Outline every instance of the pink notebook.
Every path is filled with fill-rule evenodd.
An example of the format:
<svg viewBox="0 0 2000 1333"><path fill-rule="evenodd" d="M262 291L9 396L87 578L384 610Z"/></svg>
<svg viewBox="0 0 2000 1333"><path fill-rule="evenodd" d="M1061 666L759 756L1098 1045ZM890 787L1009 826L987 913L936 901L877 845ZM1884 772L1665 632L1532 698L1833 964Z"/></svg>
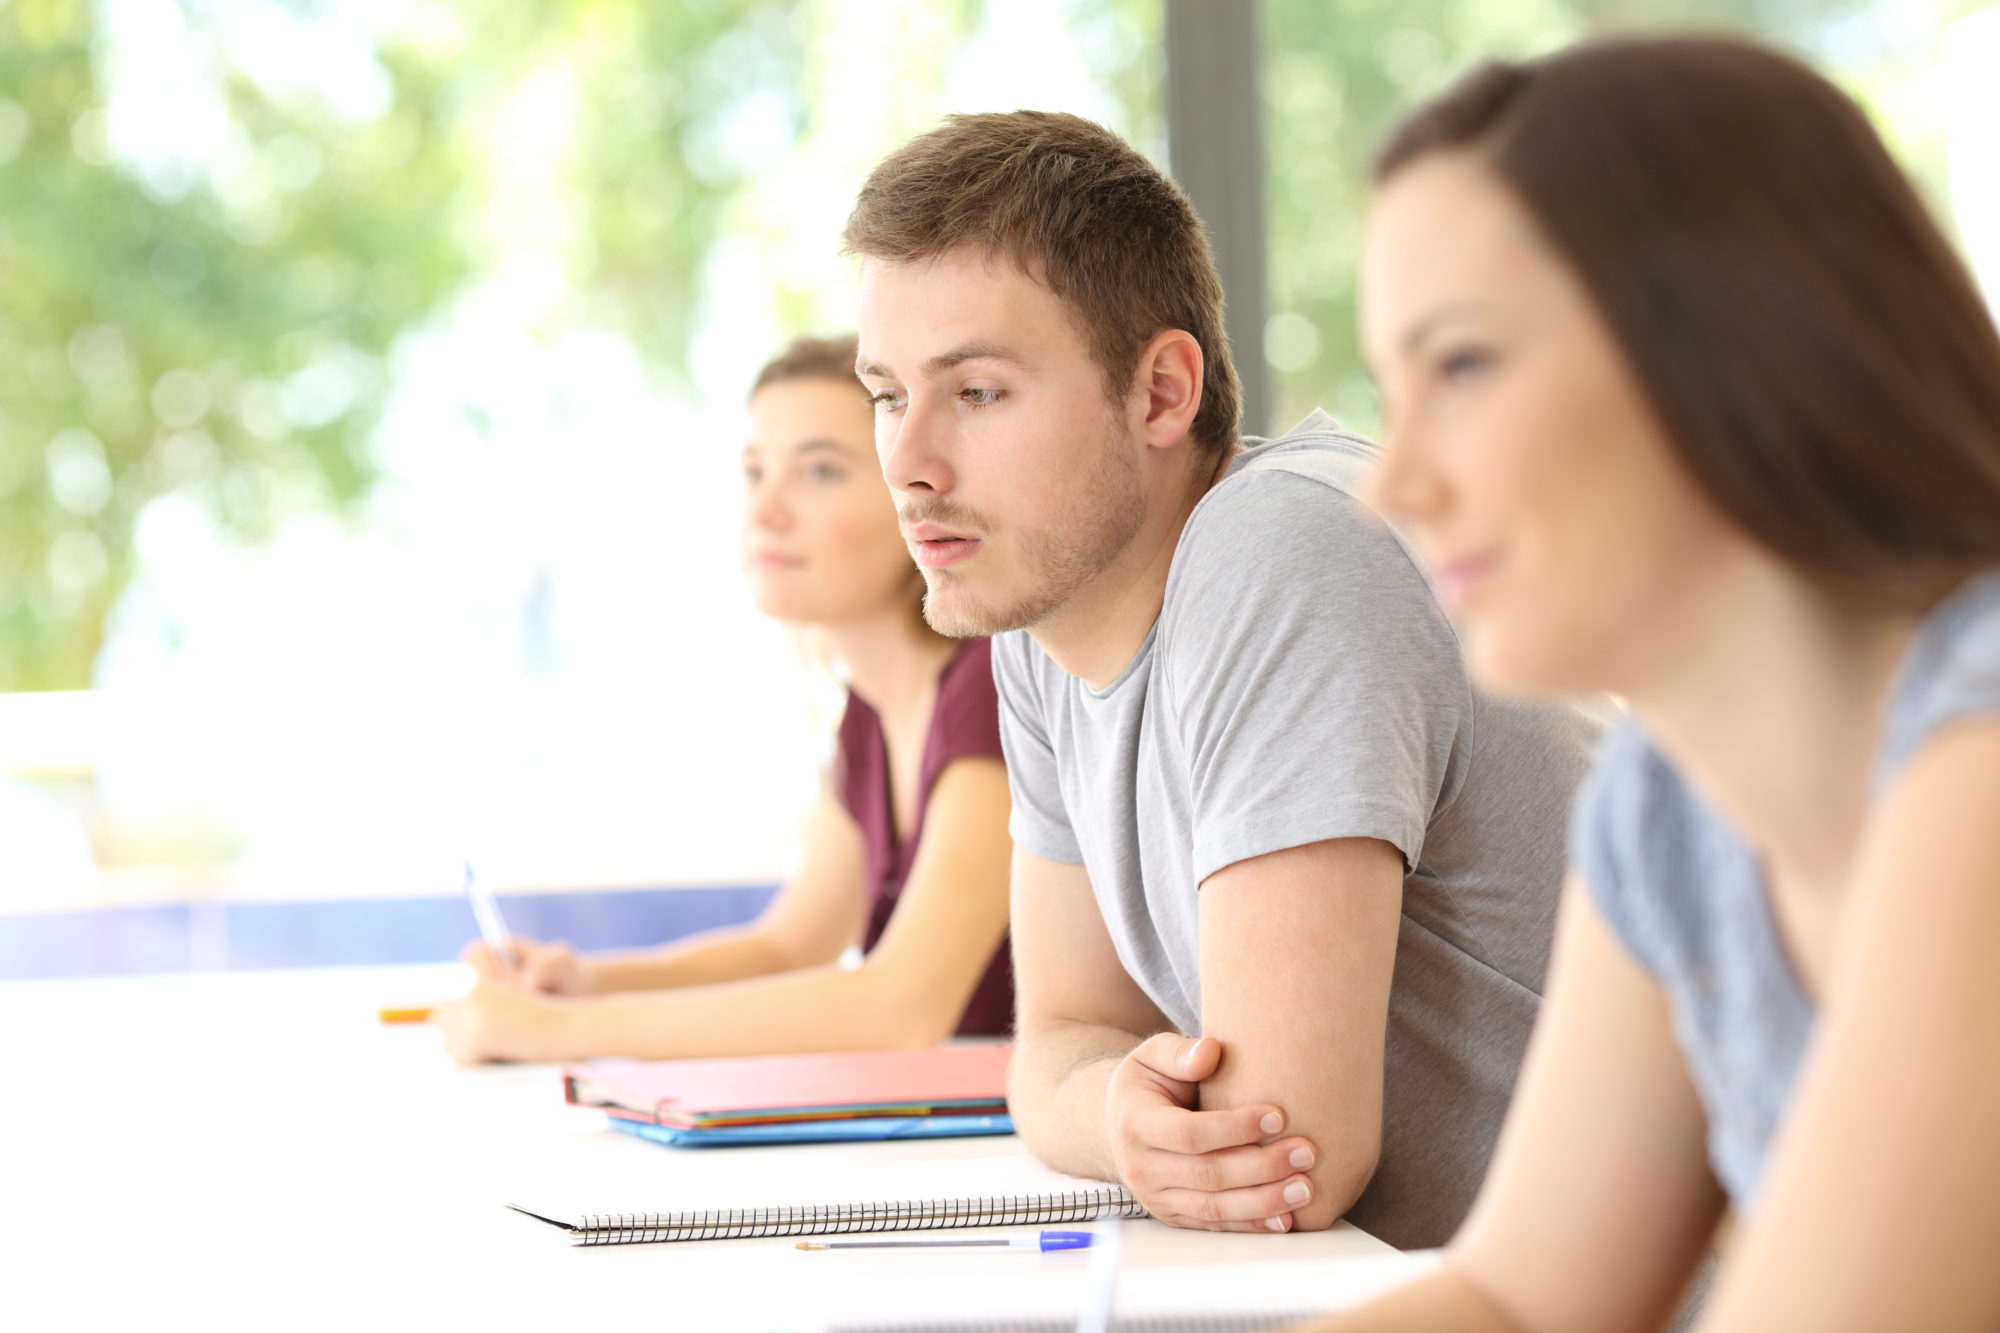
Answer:
<svg viewBox="0 0 2000 1333"><path fill-rule="evenodd" d="M1011 1044L976 1044L923 1049L666 1061L612 1061L564 1070L565 1096L572 1105L605 1109L614 1115L682 1128L880 1115L994 1114L1005 1110L1005 1084Z"/></svg>

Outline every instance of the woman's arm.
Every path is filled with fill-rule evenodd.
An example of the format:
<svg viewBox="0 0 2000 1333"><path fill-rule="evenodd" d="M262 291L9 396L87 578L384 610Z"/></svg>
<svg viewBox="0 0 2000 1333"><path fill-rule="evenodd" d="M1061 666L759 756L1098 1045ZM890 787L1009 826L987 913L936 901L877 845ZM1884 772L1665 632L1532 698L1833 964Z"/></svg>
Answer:
<svg viewBox="0 0 2000 1333"><path fill-rule="evenodd" d="M1704 1330L1994 1330L2000 1320L2000 1041L2000 722L1988 720L1947 731L1911 760L1865 833L1813 1046L1767 1168L1759 1209L1739 1232Z"/></svg>
<svg viewBox="0 0 2000 1333"><path fill-rule="evenodd" d="M591 955L580 960L583 995L710 985L832 963L861 938L868 911L861 835L854 821L824 782L808 828L804 853L799 866L767 908L751 923L711 930L648 950Z"/></svg>
<svg viewBox="0 0 2000 1333"><path fill-rule="evenodd" d="M1698 1265L1722 1210L1723 1197L1707 1166L1704 1117L1671 1033L1664 994L1613 938L1581 884L1573 881L1565 892L1546 997L1494 1160L1474 1211L1452 1244L1443 1269L1386 1299L1321 1326L1330 1333L1427 1329L1472 1333L1637 1333L1666 1327Z"/></svg>
<svg viewBox="0 0 2000 1333"><path fill-rule="evenodd" d="M771 976L666 991L551 998L484 984L440 1014L449 1048L461 1062L489 1059L561 1060L613 1055L660 1058L931 1045L949 1036L1006 930L1009 804L1005 769L997 759L963 758L946 765L928 797L925 825L908 882L883 937L857 970L822 965Z"/></svg>

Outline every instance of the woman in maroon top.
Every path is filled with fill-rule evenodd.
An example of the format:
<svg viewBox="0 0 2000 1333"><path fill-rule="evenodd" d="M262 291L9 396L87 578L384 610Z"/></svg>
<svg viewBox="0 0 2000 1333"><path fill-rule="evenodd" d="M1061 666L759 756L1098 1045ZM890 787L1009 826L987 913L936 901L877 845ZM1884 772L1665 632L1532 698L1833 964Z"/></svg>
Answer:
<svg viewBox="0 0 2000 1333"><path fill-rule="evenodd" d="M743 559L754 597L765 614L823 632L850 679L837 759L822 789L800 866L758 920L641 952L581 957L564 944L515 939L520 966L508 972L478 943L465 951L481 980L467 996L433 1015L457 1060L562 1060L611 1055L660 1058L932 1045L953 1033L1004 1034L1012 1028L1012 988L1005 939L1010 855L1009 802L986 639L943 639L921 619L922 578L908 555L874 454L872 409L853 373L856 346L850 338L798 341L761 371L750 397L752 439L744 451ZM856 943L866 951L858 968L838 961Z"/></svg>

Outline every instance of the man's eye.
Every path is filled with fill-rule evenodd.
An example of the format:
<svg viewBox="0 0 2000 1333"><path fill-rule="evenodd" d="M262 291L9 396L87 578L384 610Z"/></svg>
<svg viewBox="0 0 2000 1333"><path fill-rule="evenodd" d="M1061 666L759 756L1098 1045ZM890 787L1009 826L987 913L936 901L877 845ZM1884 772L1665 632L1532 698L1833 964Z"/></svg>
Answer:
<svg viewBox="0 0 2000 1333"><path fill-rule="evenodd" d="M753 466L745 466L742 470L743 478L746 484L753 486L761 481L763 473L760 468Z"/></svg>
<svg viewBox="0 0 2000 1333"><path fill-rule="evenodd" d="M825 463L817 463L809 466L806 471L807 479L816 482L825 482L842 480L844 474L838 467Z"/></svg>
<svg viewBox="0 0 2000 1333"><path fill-rule="evenodd" d="M906 397L898 390L884 390L870 395L868 401L877 411L899 409L906 403Z"/></svg>
<svg viewBox="0 0 2000 1333"><path fill-rule="evenodd" d="M995 389L985 389L969 388L961 391L960 398L970 406L977 408L989 406L998 401L1004 396L1002 391Z"/></svg>

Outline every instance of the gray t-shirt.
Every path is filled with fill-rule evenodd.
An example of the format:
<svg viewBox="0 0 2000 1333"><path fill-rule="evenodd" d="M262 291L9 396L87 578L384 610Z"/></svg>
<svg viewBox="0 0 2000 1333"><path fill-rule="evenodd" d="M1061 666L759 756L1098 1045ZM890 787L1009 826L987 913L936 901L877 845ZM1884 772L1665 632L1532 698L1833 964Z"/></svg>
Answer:
<svg viewBox="0 0 2000 1333"><path fill-rule="evenodd" d="M1538 1005L1563 862L1563 819L1597 737L1597 726L1570 708L1496 703L1470 687L1454 633L1399 539L1354 494L1377 449L1317 412L1280 441L1253 441L1192 512L1177 546L1156 625L1123 674L1100 691L1065 673L1022 631L996 637L993 652L1017 846L1046 859L1084 866L1122 965L1181 1032L1201 1031L1197 887L1218 869L1262 854L1344 836L1382 839L1400 848L1407 868L1386 1046L1383 1156L1373 1181L1348 1217L1383 1240L1404 1247L1441 1245L1460 1222L1481 1182Z"/></svg>
<svg viewBox="0 0 2000 1333"><path fill-rule="evenodd" d="M1705 1110L1711 1167L1739 1210L1753 1209L1770 1143L1778 1129L1816 1017L1775 922L1756 854L1678 775L1633 718L1613 732L1577 801L1571 853L1611 929L1666 993L1677 1041ZM2000 571L1969 580L1928 615L1906 651L1888 701L1884 737L1873 766L1872 786L1878 798L1919 748L1942 729L1967 718L2000 716Z"/></svg>

